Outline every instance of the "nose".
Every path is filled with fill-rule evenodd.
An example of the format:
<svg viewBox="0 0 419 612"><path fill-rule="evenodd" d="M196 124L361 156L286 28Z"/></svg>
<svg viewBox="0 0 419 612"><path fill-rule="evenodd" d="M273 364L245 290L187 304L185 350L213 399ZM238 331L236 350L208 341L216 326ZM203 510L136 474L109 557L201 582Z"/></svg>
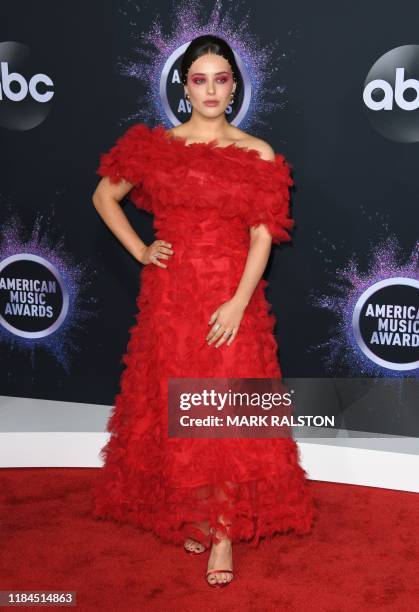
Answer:
<svg viewBox="0 0 419 612"><path fill-rule="evenodd" d="M208 81L208 86L207 90L209 94L215 93L214 92L215 90L213 81L210 78Z"/></svg>

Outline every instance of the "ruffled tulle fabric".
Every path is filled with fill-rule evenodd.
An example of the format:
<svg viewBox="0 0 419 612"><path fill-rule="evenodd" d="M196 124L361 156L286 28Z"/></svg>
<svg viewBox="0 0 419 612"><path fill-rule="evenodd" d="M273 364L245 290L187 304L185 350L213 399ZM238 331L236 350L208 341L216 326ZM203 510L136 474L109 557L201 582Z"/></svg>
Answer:
<svg viewBox="0 0 419 612"><path fill-rule="evenodd" d="M107 176L111 182L115 184L124 179L133 185L130 196L137 206L144 209L148 212L152 212L151 203L151 199L146 191L142 189L142 183L143 177L150 163L150 147L154 148L154 139L150 130L145 124L140 123L132 126L118 139L113 147L107 152L100 155L100 163L96 172L99 176L103 177Z"/></svg>
<svg viewBox="0 0 419 612"><path fill-rule="evenodd" d="M257 151L234 146L218 147L215 142L186 145L183 140L169 137L162 125L152 128L139 123L128 130L107 153L102 154L97 173L116 183L123 178L134 185L129 196L136 206L153 213L156 238L171 242L175 252L165 269L149 264L142 269L135 324L131 327L127 349L121 360L125 367L107 429L111 437L100 453L104 463L94 491L94 516L133 524L152 531L164 540L178 544L190 536L208 545L210 536L193 525L202 522L228 535L233 541L250 540L256 545L260 538L292 530L299 534L309 534L317 513L306 473L300 464L299 449L292 437L272 439L181 439L168 437L167 384L170 377L211 378L281 378L274 331L277 321L265 296L266 279L260 280L244 313L238 334L231 346L207 346L208 321L214 310L233 296L243 271L249 247L249 228L265 222L275 243L289 241L293 222L289 217L290 167L280 153L271 161L263 160Z"/></svg>

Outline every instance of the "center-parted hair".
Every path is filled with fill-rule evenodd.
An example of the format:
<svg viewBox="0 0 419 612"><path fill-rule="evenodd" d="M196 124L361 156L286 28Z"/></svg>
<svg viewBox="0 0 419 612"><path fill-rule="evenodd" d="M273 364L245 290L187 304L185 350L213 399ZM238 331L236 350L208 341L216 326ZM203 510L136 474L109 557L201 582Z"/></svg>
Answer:
<svg viewBox="0 0 419 612"><path fill-rule="evenodd" d="M181 72L182 84L186 85L188 71L193 62L200 57L208 53L216 54L225 58L230 64L234 79L236 82L236 97L240 93L243 83L242 76L236 61L233 50L225 40L215 35L208 34L197 37L191 41L184 53L181 63Z"/></svg>

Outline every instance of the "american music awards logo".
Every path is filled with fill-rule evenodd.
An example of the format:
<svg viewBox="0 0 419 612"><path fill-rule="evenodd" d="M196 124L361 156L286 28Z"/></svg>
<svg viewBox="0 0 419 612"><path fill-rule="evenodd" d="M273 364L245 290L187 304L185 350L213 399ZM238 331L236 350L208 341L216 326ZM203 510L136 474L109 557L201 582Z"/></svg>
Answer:
<svg viewBox="0 0 419 612"><path fill-rule="evenodd" d="M37 214L32 228L24 227L16 213L5 208L1 221L2 231L0 238L0 342L6 343L10 348L17 349L28 354L34 368L34 347L43 348L51 355L69 372L76 353L81 350L77 340L80 331L88 327L88 319L98 314L97 309L91 307L99 302L91 288L96 270L92 270L88 263L76 263L63 247L64 237L54 235L54 224L47 214ZM8 368L8 363L4 362L4 369Z"/></svg>
<svg viewBox="0 0 419 612"><path fill-rule="evenodd" d="M384 376L388 377L419 376L419 242L415 246L410 254L403 253L397 238L393 234L374 246L367 255L369 266L368 271L361 270L357 261L352 256L345 266L334 270L329 293L319 293L314 289L310 296L312 305L332 312L334 318L334 324L327 338L321 342L308 348L316 351L328 371L334 373L347 367L353 376Z"/></svg>
<svg viewBox="0 0 419 612"><path fill-rule="evenodd" d="M230 122L244 130L266 124L266 115L281 111L288 103L288 93L286 84L280 81L282 64L287 63L292 52L288 48L299 35L298 29L290 29L285 48L283 40L276 39L266 44L258 43L258 37L252 29L252 19L249 12L241 11L241 7L217 0L211 6L199 0L181 0L166 8L164 24L157 13L151 17L149 7L129 5L125 7L122 17L118 12L118 19L125 18L126 24L125 28L126 36L121 38L127 41L127 49L119 47L117 69L121 76L137 81L145 93L139 95L134 104L135 112L125 117L120 123L131 124L138 121L152 125L156 122L173 125L177 125L189 119L192 110L189 102L185 99L180 70L182 57L190 41L203 34L213 34L225 39L232 48L243 79L243 87L225 113ZM138 38L140 43L133 47L131 41ZM167 33L167 23L170 23L171 32ZM145 27L144 23L151 22L150 26Z"/></svg>
<svg viewBox="0 0 419 612"><path fill-rule="evenodd" d="M395 370L406 371L419 368L419 280L403 277L393 277L375 283L364 291L356 302L353 313L352 322L353 333L359 347L366 356L378 365Z"/></svg>
<svg viewBox="0 0 419 612"><path fill-rule="evenodd" d="M68 311L69 301L69 295L60 273L54 265L43 257L28 253L20 253L6 258L0 262L0 324L15 335L27 338L42 338L56 331L64 321Z"/></svg>

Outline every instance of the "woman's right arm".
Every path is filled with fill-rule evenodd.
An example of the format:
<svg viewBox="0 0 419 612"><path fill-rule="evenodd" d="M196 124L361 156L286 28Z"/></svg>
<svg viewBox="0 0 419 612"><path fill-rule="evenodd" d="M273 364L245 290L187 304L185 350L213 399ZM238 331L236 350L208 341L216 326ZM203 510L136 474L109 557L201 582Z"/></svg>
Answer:
<svg viewBox="0 0 419 612"><path fill-rule="evenodd" d="M120 204L121 200L130 192L134 185L122 178L118 183L112 183L106 175L100 180L92 197L92 202L103 221L129 252L134 256L136 260L145 265L152 263L163 268L168 268L165 264L161 263L158 258L167 259L173 253L170 243L160 240L155 240L152 244L148 246L142 241L129 222Z"/></svg>

